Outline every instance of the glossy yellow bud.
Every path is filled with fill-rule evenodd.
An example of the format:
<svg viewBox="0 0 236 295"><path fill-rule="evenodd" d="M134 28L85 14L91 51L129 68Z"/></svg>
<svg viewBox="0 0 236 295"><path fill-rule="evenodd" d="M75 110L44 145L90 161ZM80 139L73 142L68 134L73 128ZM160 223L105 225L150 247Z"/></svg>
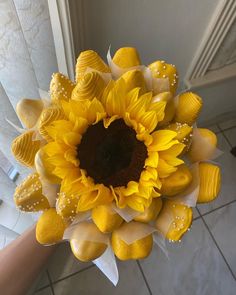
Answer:
<svg viewBox="0 0 236 295"><path fill-rule="evenodd" d="M50 85L50 92L51 98L54 103L58 103L60 100L64 100L68 101L71 97L71 95L72 91L75 86L75 84L67 77L60 73L55 73L52 75L52 79Z"/></svg>
<svg viewBox="0 0 236 295"><path fill-rule="evenodd" d="M42 185L40 181L38 173L35 173L31 174L16 188L14 196L14 200L17 207L22 211L30 212L37 211L42 211L49 208L50 206L48 201L46 197L42 195Z"/></svg>
<svg viewBox="0 0 236 295"><path fill-rule="evenodd" d="M114 63L118 66L122 68L128 68L136 66L139 66L141 63L139 55L136 49L132 47L123 47L119 49L118 49L114 55L113 60Z"/></svg>
<svg viewBox="0 0 236 295"><path fill-rule="evenodd" d="M122 75L122 78L125 80L126 84L126 91L128 92L133 89L137 87L141 88L140 89L140 94L145 94L143 93L147 92L147 89L145 81L143 74L140 70L130 70Z"/></svg>
<svg viewBox="0 0 236 295"><path fill-rule="evenodd" d="M51 208L47 210L43 212L43 213L40 217L37 223L36 230L36 237L37 241L41 244L53 244L58 242L62 240L64 232L66 228L66 224L62 217L58 215L55 208Z"/></svg>
<svg viewBox="0 0 236 295"><path fill-rule="evenodd" d="M11 147L12 152L17 161L18 161L22 164L29 167L34 167L34 162L35 156L40 147L40 141L36 140L33 140L34 132L35 131L29 131L20 135L13 140Z"/></svg>
<svg viewBox="0 0 236 295"><path fill-rule="evenodd" d="M202 128L198 128L194 131L193 135L193 139L188 154L187 154L189 158L192 162L196 162L208 159L210 159L214 152L217 145L217 137L214 132L208 129Z"/></svg>
<svg viewBox="0 0 236 295"><path fill-rule="evenodd" d="M50 141L52 141L52 139L48 134L47 129L46 127L50 125L53 122L57 120L61 120L65 118L65 115L63 111L60 107L50 107L43 110L39 119L38 126L38 130L39 132L45 140Z"/></svg>
<svg viewBox="0 0 236 295"><path fill-rule="evenodd" d="M153 103L156 102L163 101L167 102L165 109L165 112L164 119L157 124L160 126L164 126L168 124L174 118L175 114L175 104L173 98L173 96L171 92L163 92L158 94L153 97Z"/></svg>
<svg viewBox="0 0 236 295"><path fill-rule="evenodd" d="M162 195L171 196L173 196L182 192L183 191L188 187L192 180L192 175L188 167L184 164L179 166L178 166L176 171L174 172L168 177L161 179L162 185L161 190L160 190Z"/></svg>
<svg viewBox="0 0 236 295"><path fill-rule="evenodd" d="M34 127L43 109L43 103L41 99L34 100L32 99L23 99L19 101L16 107L16 112L18 116L22 122L25 126L25 127L30 129L30 128Z"/></svg>
<svg viewBox="0 0 236 295"><path fill-rule="evenodd" d="M156 228L166 235L166 238L174 242L180 240L182 236L188 229L191 225L192 221L192 208L190 208L182 204L176 203L175 201L167 200L165 200L162 209L156 221Z"/></svg>
<svg viewBox="0 0 236 295"><path fill-rule="evenodd" d="M147 223L151 221L157 220L156 219L161 210L162 206L162 199L160 198L156 198L154 199L153 199L151 204L147 209L146 207L145 211L133 219L135 220L135 221Z"/></svg>
<svg viewBox="0 0 236 295"><path fill-rule="evenodd" d="M206 163L202 162L199 165L199 166L200 188L197 202L200 203L205 203L213 201L218 195L220 190L221 184L221 175L220 168L216 165L210 163Z"/></svg>
<svg viewBox="0 0 236 295"><path fill-rule="evenodd" d="M95 51L91 50L87 50L82 52L81 52L77 60L76 67L76 83L77 81L77 84L81 77L82 78L85 73L87 68L91 68L100 72L106 73L110 73L110 69L108 66Z"/></svg>
<svg viewBox="0 0 236 295"><path fill-rule="evenodd" d="M135 222L131 222L129 223L123 223L121 227L117 230L113 231L111 241L113 250L116 256L121 260L137 259L141 259L147 257L150 253L152 249L153 241L152 235L151 234L134 242L130 244L125 243L120 237L119 233L119 229L123 229L125 226L126 228L125 230L129 230L128 228ZM135 229L132 225L132 230L136 230Z"/></svg>
<svg viewBox="0 0 236 295"><path fill-rule="evenodd" d="M73 220L73 218L76 214L76 210L78 205L78 197L72 197L66 194L62 193L60 193L57 202L57 210L58 214L62 216L63 218L68 219L66 218Z"/></svg>
<svg viewBox="0 0 236 295"><path fill-rule="evenodd" d="M181 123L185 123L191 126L196 120L202 108L202 99L196 94L192 92L185 92L187 93L180 94L178 98L178 101L176 109L175 121Z"/></svg>
<svg viewBox="0 0 236 295"><path fill-rule="evenodd" d="M110 205L102 205L95 207L92 211L92 218L94 222L101 232L107 233L111 232L116 229L119 228L123 221L123 220L120 215L113 210Z"/></svg>
<svg viewBox="0 0 236 295"><path fill-rule="evenodd" d="M88 236L89 237L91 237L91 240L80 239L80 236L76 237L76 235L70 239L70 243L71 249L76 258L80 260L81 261L86 262L94 260L103 254L107 248L107 244L103 242L102 241L102 233L99 233L99 231L95 224L91 223L85 223L84 221L83 225L82 225ZM101 241L93 241L94 236L99 237Z"/></svg>
<svg viewBox="0 0 236 295"><path fill-rule="evenodd" d="M170 91L173 94L171 95L175 95L177 87L178 87L178 75L176 67L174 65L165 63L164 61L156 61L154 62L148 66L150 69L154 78L167 78L169 79Z"/></svg>
<svg viewBox="0 0 236 295"><path fill-rule="evenodd" d="M72 97L70 97L74 100L82 100L87 99L91 100L95 98L100 99L102 95L103 91L105 87L105 83L101 76L96 72L89 72L82 77L77 84L72 93Z"/></svg>

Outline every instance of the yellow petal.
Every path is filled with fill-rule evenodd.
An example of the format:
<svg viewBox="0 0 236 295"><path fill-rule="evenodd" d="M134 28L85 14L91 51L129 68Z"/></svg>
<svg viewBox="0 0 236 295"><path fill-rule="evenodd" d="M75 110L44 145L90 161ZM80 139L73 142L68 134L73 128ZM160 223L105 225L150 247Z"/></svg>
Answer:
<svg viewBox="0 0 236 295"><path fill-rule="evenodd" d="M145 165L148 166L155 168L157 168L159 159L159 155L158 152L150 152L148 153L148 157L145 161Z"/></svg>
<svg viewBox="0 0 236 295"><path fill-rule="evenodd" d="M107 112L109 116L117 115L121 116L124 114L125 110L125 99L126 90L125 92L126 86L126 85L123 79L121 77L115 84L112 90L110 91L106 100L106 112Z"/></svg>
<svg viewBox="0 0 236 295"><path fill-rule="evenodd" d="M104 118L103 121L104 127L107 128L109 127L111 123L115 121L115 120L119 118L119 116L118 115L114 115L114 116L108 118Z"/></svg>
<svg viewBox="0 0 236 295"><path fill-rule="evenodd" d="M173 140L176 136L176 132L167 130L159 130L153 133L152 134L153 140L149 147L148 148L149 151L162 151L168 149L175 144L179 143L178 142L177 140Z"/></svg>
<svg viewBox="0 0 236 295"><path fill-rule="evenodd" d="M63 138L64 134L68 133L73 130L73 124L70 122L66 120L59 120L55 121L45 128L48 134L53 140L58 141L63 141Z"/></svg>
<svg viewBox="0 0 236 295"><path fill-rule="evenodd" d="M177 170L177 168L173 166L168 164L165 160L160 158L159 161L159 163L157 169L158 173L160 178L164 178L169 176L169 175Z"/></svg>
<svg viewBox="0 0 236 295"><path fill-rule="evenodd" d="M165 101L161 101L159 102L151 103L148 109L148 110L152 110L156 112L157 120L159 122L163 121L165 114L166 103Z"/></svg>
<svg viewBox="0 0 236 295"><path fill-rule="evenodd" d="M168 78L169 80L170 88L170 92L174 95L178 86L178 75L176 67L174 65L165 63L164 61L156 61L154 62L148 66L151 69L153 77L158 78Z"/></svg>
<svg viewBox="0 0 236 295"><path fill-rule="evenodd" d="M200 163L199 164L199 170L200 184L200 188L197 202L200 203L205 203L213 201L218 195L220 190L221 184L221 175L220 168L216 165L210 163L206 163L202 162Z"/></svg>
<svg viewBox="0 0 236 295"><path fill-rule="evenodd" d="M70 131L72 132L69 132L65 134L64 133L63 139L66 145L70 146L71 147L76 147L81 141L82 136L78 133L74 132Z"/></svg>
<svg viewBox="0 0 236 295"><path fill-rule="evenodd" d="M86 74L85 74L78 82L75 88L73 89L71 99L76 100L82 100L86 99L91 100L95 98L100 99L102 95L103 91L105 87L105 83L101 76L96 72L90 72Z"/></svg>
<svg viewBox="0 0 236 295"><path fill-rule="evenodd" d="M109 189L103 185L102 184L94 187L94 189L87 193L84 193L84 194L80 196L78 203L77 210L77 212L90 210L91 209L97 206L105 204L112 202L112 195Z"/></svg>
<svg viewBox="0 0 236 295"><path fill-rule="evenodd" d="M50 90L51 98L54 103L56 103L59 101L64 100L68 101L71 97L71 95L72 91L75 86L75 84L65 76L63 74L59 73L54 73L50 84Z"/></svg>
<svg viewBox="0 0 236 295"><path fill-rule="evenodd" d="M87 121L88 119L89 124L95 124L99 122L101 120L106 117L106 113L103 106L101 102L95 98L91 101L91 103L88 110Z"/></svg>
<svg viewBox="0 0 236 295"><path fill-rule="evenodd" d="M124 47L117 50L113 58L113 62L118 66L122 68L127 68L140 65L141 63L139 56L139 55L136 49L132 47Z"/></svg>
<svg viewBox="0 0 236 295"><path fill-rule="evenodd" d="M25 126L25 127L30 129L31 128L36 124L39 117L43 109L43 103L41 99L36 99L38 100L32 99L21 99L17 104L16 108L16 112L18 116Z"/></svg>
<svg viewBox="0 0 236 295"><path fill-rule="evenodd" d="M202 100L197 94L190 92L185 92L187 93L180 94L178 98L178 103L176 109L175 121L181 123L185 123L191 126L196 120L201 110L202 106Z"/></svg>
<svg viewBox="0 0 236 295"><path fill-rule="evenodd" d="M87 68L91 68L104 73L109 73L110 71L110 69L96 52L92 50L88 50L81 52L77 60L76 67L76 81L78 84L79 79L82 78Z"/></svg>
<svg viewBox="0 0 236 295"><path fill-rule="evenodd" d="M184 154L187 150L188 151L192 141L191 136L192 138L192 130L194 129L185 123L184 124L176 122L177 123L173 123L166 127L166 129L174 131L177 133L176 139L182 143L185 144L185 148L184 148L183 152Z"/></svg>
<svg viewBox="0 0 236 295"><path fill-rule="evenodd" d="M166 102L165 110L164 112L164 116L162 120L160 120L159 125L160 126L165 126L170 122L172 121L175 115L175 104L172 93L170 92L162 92L153 97L153 103L160 102Z"/></svg>

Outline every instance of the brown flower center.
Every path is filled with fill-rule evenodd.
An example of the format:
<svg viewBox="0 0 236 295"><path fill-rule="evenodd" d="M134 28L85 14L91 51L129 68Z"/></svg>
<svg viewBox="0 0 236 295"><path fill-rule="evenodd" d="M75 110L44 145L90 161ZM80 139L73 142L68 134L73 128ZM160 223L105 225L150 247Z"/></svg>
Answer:
<svg viewBox="0 0 236 295"><path fill-rule="evenodd" d="M147 149L143 142L137 140L135 131L126 125L123 120L119 119L111 123L107 129L103 125L103 121L89 127L83 136L81 142L78 146L77 151L77 156L80 162L80 168L87 170L87 175L93 178L96 183L102 183L107 186L111 185L114 187L127 185L129 181L139 181L140 175L143 169L146 157L147 157Z"/></svg>

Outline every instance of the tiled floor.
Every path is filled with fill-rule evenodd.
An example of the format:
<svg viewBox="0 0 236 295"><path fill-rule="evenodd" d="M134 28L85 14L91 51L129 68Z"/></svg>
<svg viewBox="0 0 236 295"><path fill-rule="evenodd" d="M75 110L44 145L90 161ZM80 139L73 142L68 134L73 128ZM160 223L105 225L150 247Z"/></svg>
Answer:
<svg viewBox="0 0 236 295"><path fill-rule="evenodd" d="M177 294L186 295L236 295L236 159L230 153L231 148L236 145L236 119L218 125L212 126L213 130L218 133L219 147L226 152L217 160L221 164L223 182L220 196L211 204L198 206L195 211L195 217L191 230L183 239L181 243L168 245L170 256L169 261L156 245L148 259L142 261L118 262L120 280L116 289L93 264L81 264L73 257L67 244L60 245L57 251L50 261L37 287L36 295L101 295L119 294L140 295L173 295Z"/></svg>

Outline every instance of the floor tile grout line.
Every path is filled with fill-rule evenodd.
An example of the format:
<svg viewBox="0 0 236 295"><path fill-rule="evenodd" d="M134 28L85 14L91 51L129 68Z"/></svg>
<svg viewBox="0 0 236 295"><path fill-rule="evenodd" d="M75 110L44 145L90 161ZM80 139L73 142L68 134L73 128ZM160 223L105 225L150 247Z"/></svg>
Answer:
<svg viewBox="0 0 236 295"><path fill-rule="evenodd" d="M236 128L236 126L226 127L228 128L222 128L217 125L217 126L220 130L221 132L231 130Z"/></svg>
<svg viewBox="0 0 236 295"><path fill-rule="evenodd" d="M226 130L221 129L219 125L217 125L218 127L221 131L221 133L227 142L230 146L232 149L233 147L227 136L226 136L224 132Z"/></svg>
<svg viewBox="0 0 236 295"><path fill-rule="evenodd" d="M49 285L51 284L48 284L44 286L36 290L35 289L35 293L37 293L51 286Z"/></svg>
<svg viewBox="0 0 236 295"><path fill-rule="evenodd" d="M142 268L139 261L137 259L136 261L138 266L144 280L147 288L149 292L150 295L152 295L152 292L147 280Z"/></svg>
<svg viewBox="0 0 236 295"><path fill-rule="evenodd" d="M204 218L204 215L203 217L198 209L201 218L204 224L212 239L217 248L221 255L229 270L234 280L236 281L236 277L233 272L228 262L219 246L214 236L206 222Z"/></svg>
<svg viewBox="0 0 236 295"><path fill-rule="evenodd" d="M48 270L46 270L46 271L48 278L48 279L50 283L50 288L52 292L53 295L55 295L55 294L52 281L50 274Z"/></svg>
<svg viewBox="0 0 236 295"><path fill-rule="evenodd" d="M236 200L233 200L229 202L224 204L225 205L222 205L207 212L203 213L201 213L201 216L205 216L214 212L223 208L236 202Z"/></svg>
<svg viewBox="0 0 236 295"><path fill-rule="evenodd" d="M69 275L59 279L52 282L54 284L56 284L73 276L88 270L91 268L95 267L96 265L94 264L92 265L91 265L78 271L73 273Z"/></svg>

